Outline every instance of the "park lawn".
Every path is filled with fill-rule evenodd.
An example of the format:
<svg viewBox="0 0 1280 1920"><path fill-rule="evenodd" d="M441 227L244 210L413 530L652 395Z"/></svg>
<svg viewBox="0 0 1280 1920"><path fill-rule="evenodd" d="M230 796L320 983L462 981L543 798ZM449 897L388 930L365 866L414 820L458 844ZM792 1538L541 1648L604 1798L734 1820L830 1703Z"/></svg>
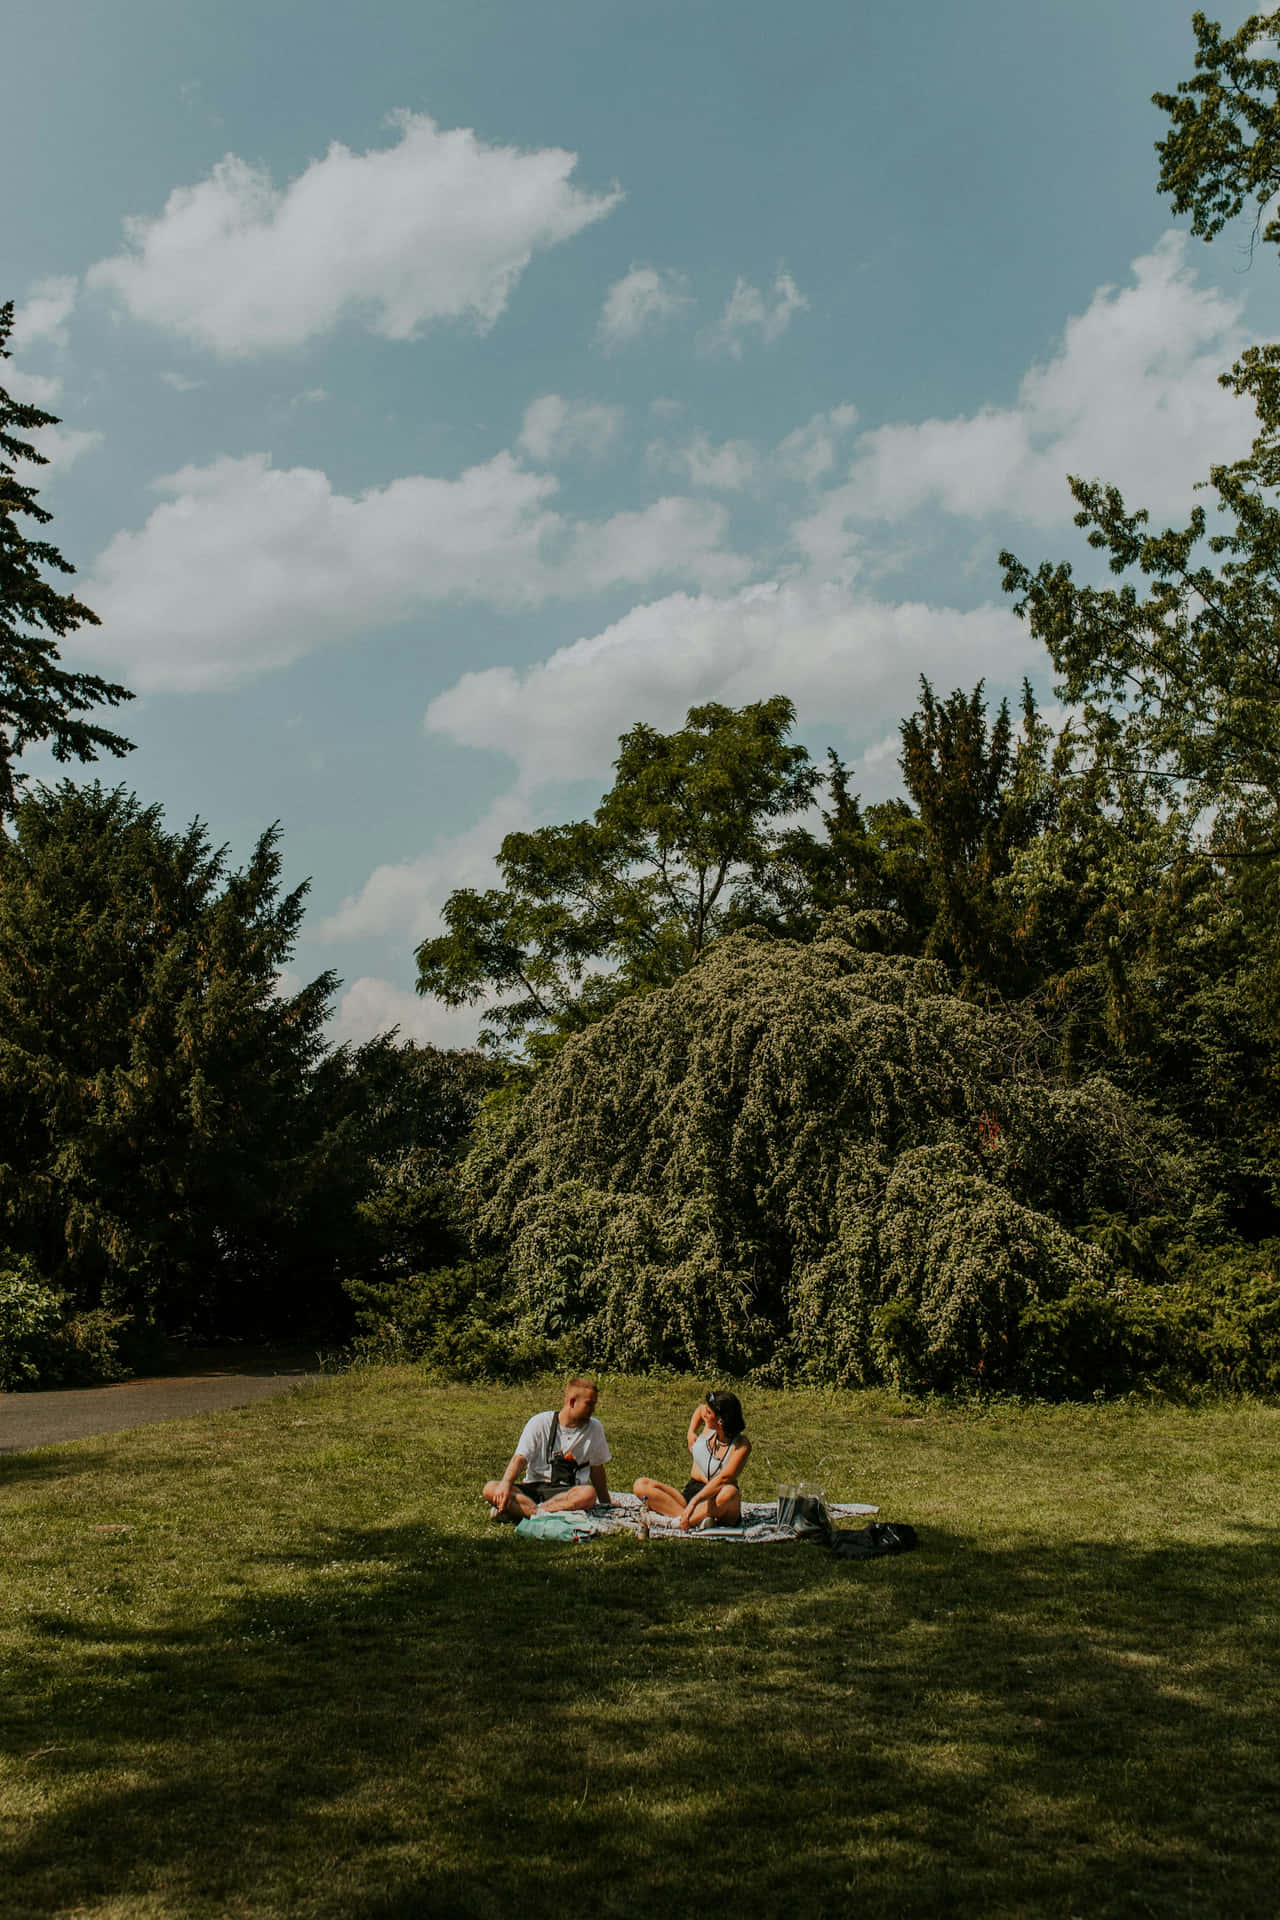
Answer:
<svg viewBox="0 0 1280 1920"><path fill-rule="evenodd" d="M205 1916L503 1916L944 1914L1268 1916L1280 1910L1280 1408L1255 1405L937 1408L875 1394L746 1393L754 1451L747 1492L802 1475L918 1526L919 1552L862 1566L805 1546L743 1547L610 1537L571 1547L526 1542L487 1520L476 1485L505 1462L524 1417L556 1390L438 1387L409 1368L327 1378L256 1407L0 1459L0 1909L7 1919L70 1913L100 1920L205 1920ZM605 1380L601 1403L620 1485L642 1470L681 1479L686 1415L705 1383Z"/></svg>

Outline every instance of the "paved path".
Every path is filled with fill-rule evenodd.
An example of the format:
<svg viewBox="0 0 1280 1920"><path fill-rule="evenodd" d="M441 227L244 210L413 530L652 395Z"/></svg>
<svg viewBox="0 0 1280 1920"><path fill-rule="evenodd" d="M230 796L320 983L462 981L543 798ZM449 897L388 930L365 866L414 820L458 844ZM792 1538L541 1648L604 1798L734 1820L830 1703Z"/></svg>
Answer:
<svg viewBox="0 0 1280 1920"><path fill-rule="evenodd" d="M143 1378L104 1387L0 1394L0 1455L127 1429L146 1424L242 1406L283 1392L309 1375L304 1356L293 1354L250 1360L242 1353L202 1355L199 1369L179 1376Z"/></svg>

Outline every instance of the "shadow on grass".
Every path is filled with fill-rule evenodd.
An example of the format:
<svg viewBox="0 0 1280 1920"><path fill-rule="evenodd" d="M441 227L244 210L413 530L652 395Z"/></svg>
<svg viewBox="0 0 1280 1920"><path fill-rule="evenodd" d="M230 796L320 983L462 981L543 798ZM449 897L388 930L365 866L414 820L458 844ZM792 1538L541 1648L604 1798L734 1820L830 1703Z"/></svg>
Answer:
<svg viewBox="0 0 1280 1920"><path fill-rule="evenodd" d="M560 1914L571 1901L598 1915L633 1915L730 1904L752 1914L834 1915L866 1900L884 1914L979 1912L1273 1916L1280 1780L1275 1731L1280 1535L1256 1532L1226 1547L1148 1551L1109 1545L989 1547L932 1531L914 1556L853 1568L809 1548L703 1549L610 1539L568 1549L524 1542L497 1528L476 1536L404 1528L327 1533L315 1550L253 1565L263 1590L221 1602L198 1630L114 1630L64 1615L37 1621L37 1658L8 1691L6 1743L35 1798L0 1860L12 1915L43 1915L113 1899L165 1914L358 1915L363 1920Z"/></svg>

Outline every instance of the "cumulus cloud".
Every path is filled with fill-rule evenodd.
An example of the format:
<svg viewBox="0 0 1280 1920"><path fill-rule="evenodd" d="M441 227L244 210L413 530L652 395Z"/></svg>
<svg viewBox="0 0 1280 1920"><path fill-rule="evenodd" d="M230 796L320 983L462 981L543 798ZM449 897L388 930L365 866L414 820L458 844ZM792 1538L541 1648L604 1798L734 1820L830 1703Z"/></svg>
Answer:
<svg viewBox="0 0 1280 1920"><path fill-rule="evenodd" d="M527 669L500 667L465 674L428 706L425 725L455 744L499 751L511 759L526 793L554 779L602 772L615 756L617 735L640 715L661 727L676 725L693 702L715 699L738 705L785 689L801 711L820 721L833 711L857 715L860 728L880 730L911 703L920 671L949 684L1018 677L1037 651L1007 607L986 605L969 612L919 603L887 604L832 583L792 582L754 586L729 596L674 594L637 607L600 633L577 641Z"/></svg>
<svg viewBox="0 0 1280 1920"><path fill-rule="evenodd" d="M740 276L717 325L706 337L706 344L712 351L724 351L734 358L741 358L749 341L753 338L764 344L774 344L788 328L794 313L807 308L809 302L788 272L780 268L770 291L764 292Z"/></svg>
<svg viewBox="0 0 1280 1920"><path fill-rule="evenodd" d="M629 344L646 334L658 329L692 302L685 278L673 270L634 265L629 272L608 289L597 326L597 340L607 351Z"/></svg>
<svg viewBox="0 0 1280 1920"><path fill-rule="evenodd" d="M1100 288L1084 313L1069 320L1054 357L1025 374L1014 406L984 408L972 415L884 426L861 436L850 479L838 497L827 497L812 527L815 540L836 512L862 519L893 520L932 505L964 518L1004 513L1048 527L1072 510L1065 474L1101 475L1159 514L1185 512L1193 485L1212 463L1244 452L1254 432L1252 414L1218 385L1217 375L1247 344L1240 322L1243 302L1198 285L1186 261L1186 236L1169 232L1151 252L1134 261L1130 286Z"/></svg>
<svg viewBox="0 0 1280 1920"><path fill-rule="evenodd" d="M759 461L756 451L749 442L737 439L716 444L704 433L698 433L677 447L656 441L649 449L650 463L661 470L679 472L693 487L719 491L740 491L749 486L758 473Z"/></svg>
<svg viewBox="0 0 1280 1920"><path fill-rule="evenodd" d="M67 344L66 322L74 308L78 292L78 280L74 277L50 277L37 282L22 305L16 309L10 341L11 351L20 352L37 340L48 340L60 348Z"/></svg>
<svg viewBox="0 0 1280 1920"><path fill-rule="evenodd" d="M401 1038L445 1048L467 1047L476 1044L482 1008L451 1009L436 1000L422 997L381 977L365 976L354 980L341 996L329 1026L333 1039L358 1044L397 1027Z"/></svg>
<svg viewBox="0 0 1280 1920"><path fill-rule="evenodd" d="M529 826L528 799L524 789L514 786L496 795L479 819L456 835L446 836L422 854L406 861L385 863L375 869L362 888L316 925L315 935L322 940L405 934L416 943L440 930L440 909L451 890L461 886L490 887L497 882L494 857L505 834Z"/></svg>
<svg viewBox="0 0 1280 1920"><path fill-rule="evenodd" d="M774 458L777 469L784 477L814 487L829 474L835 466L842 441L849 435L858 420L858 409L847 403L828 411L815 414L806 424L787 435L777 447Z"/></svg>
<svg viewBox="0 0 1280 1920"><path fill-rule="evenodd" d="M193 690L238 685L317 649L455 598L514 608L672 577L715 587L742 580L746 562L723 547L729 524L721 506L675 496L596 522L572 520L554 510L555 477L528 472L506 451L453 480L411 475L352 498L335 491L323 471L306 468L275 469L262 453L185 468L155 484L167 497L139 530L118 533L98 558L85 590L102 621L81 648L126 670L140 690Z"/></svg>
<svg viewBox="0 0 1280 1920"><path fill-rule="evenodd" d="M546 465L577 455L598 458L613 445L620 432L624 415L623 407L601 403L569 402L557 393L539 396L526 409L517 445L535 462Z"/></svg>
<svg viewBox="0 0 1280 1920"><path fill-rule="evenodd" d="M619 190L593 194L570 183L578 156L554 147L529 152L486 144L469 128L442 130L424 114L393 115L399 138L390 146L358 154L336 142L285 188L277 187L266 172L228 153L198 185L174 189L158 217L129 216L124 251L90 269L87 283L114 294L135 317L228 358L297 345L330 331L353 309L376 331L391 340L412 340L432 321L467 320L484 330L497 320L534 253L563 243L608 214L620 198Z"/></svg>

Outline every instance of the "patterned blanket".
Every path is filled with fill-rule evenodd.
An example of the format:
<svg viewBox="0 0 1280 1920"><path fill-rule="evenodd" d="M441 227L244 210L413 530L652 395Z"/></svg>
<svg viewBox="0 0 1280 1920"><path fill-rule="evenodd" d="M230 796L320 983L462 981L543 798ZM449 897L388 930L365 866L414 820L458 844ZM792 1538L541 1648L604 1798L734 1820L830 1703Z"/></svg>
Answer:
<svg viewBox="0 0 1280 1920"><path fill-rule="evenodd" d="M777 1525L777 1502L751 1502L743 1500L740 1524L682 1531L678 1519L661 1516L649 1510L650 1537L683 1541L722 1541L749 1544L792 1541L795 1537L791 1529ZM594 1507L589 1516L597 1532L638 1532L642 1508L640 1499L632 1493L614 1493L610 1507ZM880 1508L868 1504L827 1502L828 1510L834 1521L874 1517Z"/></svg>

